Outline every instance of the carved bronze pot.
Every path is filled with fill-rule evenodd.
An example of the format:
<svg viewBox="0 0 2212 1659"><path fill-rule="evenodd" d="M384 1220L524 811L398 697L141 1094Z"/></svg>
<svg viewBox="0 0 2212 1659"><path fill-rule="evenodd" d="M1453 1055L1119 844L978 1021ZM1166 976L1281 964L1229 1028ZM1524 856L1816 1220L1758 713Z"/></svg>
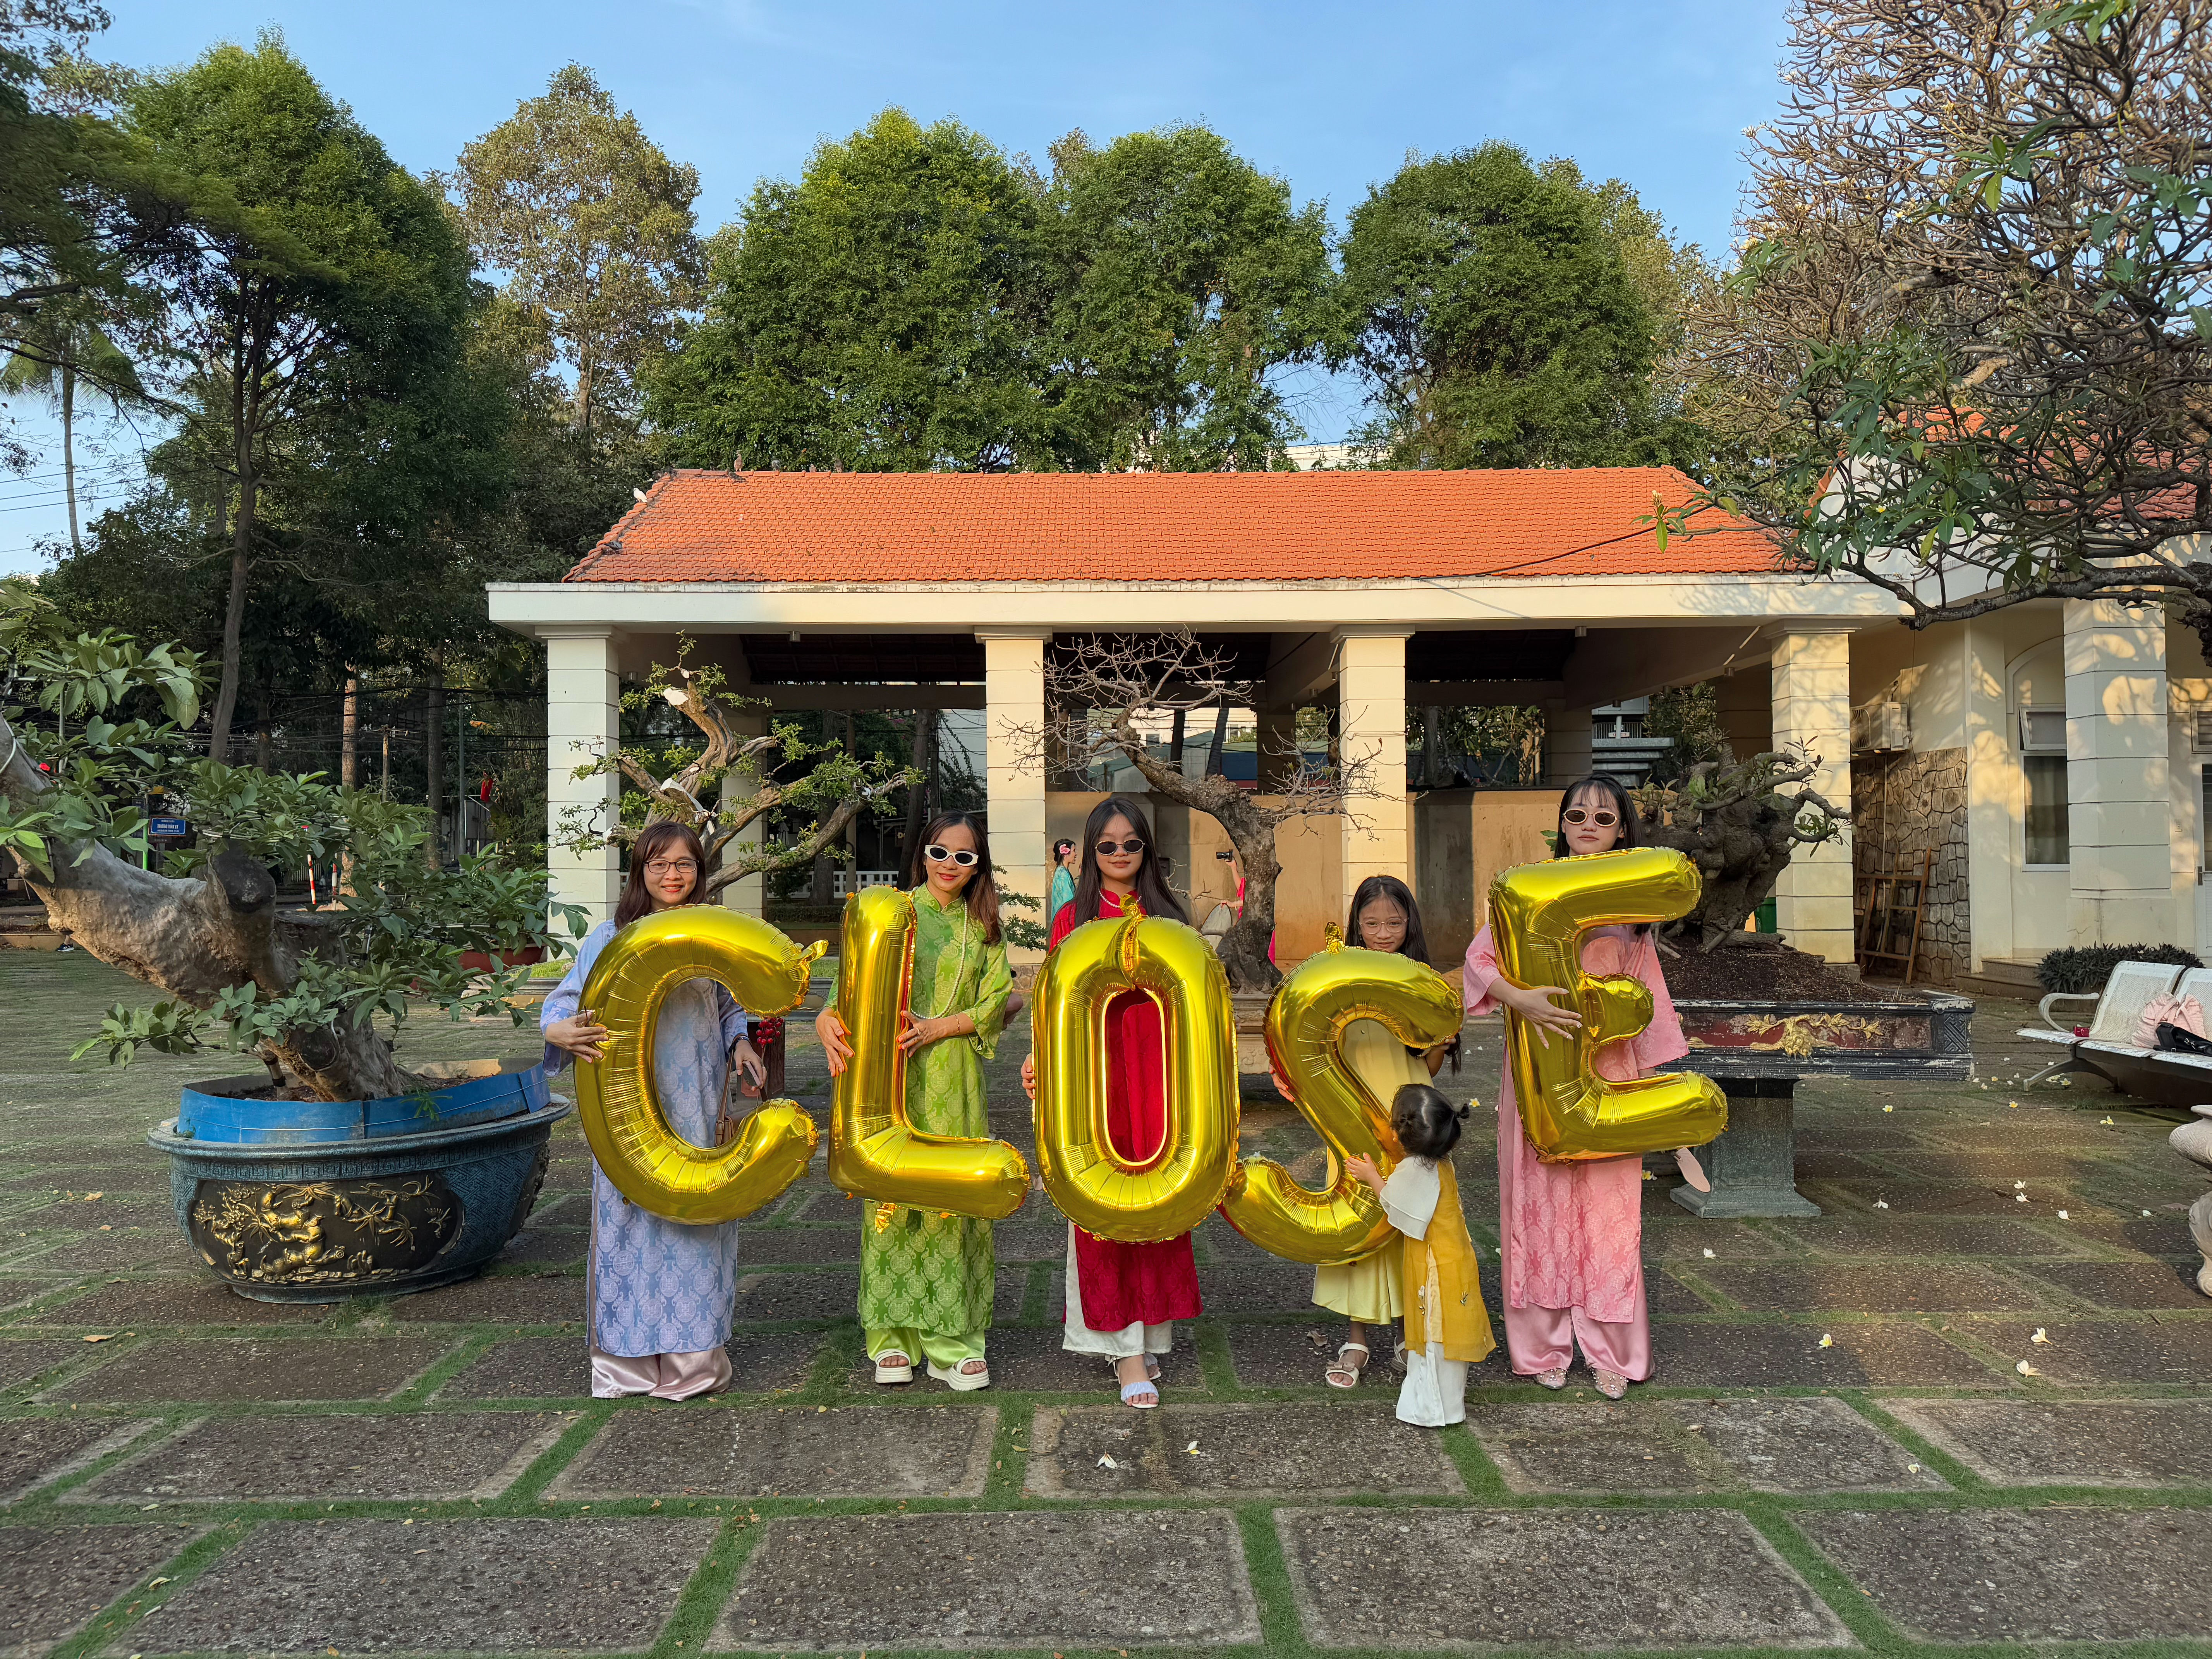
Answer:
<svg viewBox="0 0 2212 1659"><path fill-rule="evenodd" d="M488 1264L526 1223L546 1172L550 1127L574 1109L569 1101L544 1094L541 1077L535 1090L501 1116L455 1114L466 1121L403 1133L359 1133L344 1139L205 1139L173 1119L149 1133L149 1144L170 1158L174 1208L188 1243L236 1293L259 1301L314 1303L416 1291L471 1276ZM271 1118L298 1110L302 1103L269 1102ZM437 1124L441 1115L433 1109L413 1121ZM434 1091L427 1098L434 1108L452 1091Z"/></svg>

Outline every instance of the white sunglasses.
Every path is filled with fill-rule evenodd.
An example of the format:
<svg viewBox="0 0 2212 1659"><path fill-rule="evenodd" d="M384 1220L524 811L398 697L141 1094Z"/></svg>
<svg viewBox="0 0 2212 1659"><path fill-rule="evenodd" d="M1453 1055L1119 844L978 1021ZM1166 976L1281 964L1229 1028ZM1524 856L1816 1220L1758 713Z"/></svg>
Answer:
<svg viewBox="0 0 2212 1659"><path fill-rule="evenodd" d="M933 842L923 848L925 857L932 863L951 862L957 867L966 868L976 866L980 856L975 851L967 849L953 850Z"/></svg>

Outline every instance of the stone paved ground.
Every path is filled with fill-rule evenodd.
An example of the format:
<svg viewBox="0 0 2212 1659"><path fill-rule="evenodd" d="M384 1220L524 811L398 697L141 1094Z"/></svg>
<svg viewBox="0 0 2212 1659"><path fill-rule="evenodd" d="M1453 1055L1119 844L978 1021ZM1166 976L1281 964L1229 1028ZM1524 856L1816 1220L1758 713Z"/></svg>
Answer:
<svg viewBox="0 0 2212 1659"><path fill-rule="evenodd" d="M865 1651L1393 1653L1431 1649L1775 1650L1857 1645L1894 1653L2092 1643L2203 1655L2212 1632L2212 1305L2192 1288L2184 1210L2198 1185L2162 1142L2172 1118L2087 1088L2021 1095L2022 1006L1984 1011L1982 1086L1808 1089L1799 1167L1820 1220L1701 1224L1646 1188L1658 1375L1622 1406L1517 1385L1497 1360L1475 1370L1468 1427L1436 1434L1395 1425L1387 1384L1337 1395L1318 1385L1331 1322L1305 1304L1307 1278L1209 1224L1199 1241L1210 1311L1167 1364L1162 1412L1113 1408L1103 1370L1058 1349L1060 1229L1038 1213L1003 1227L994 1391L875 1390L850 1315L860 1207L809 1179L748 1229L733 1395L677 1407L586 1398L580 1318L586 1155L567 1127L538 1212L490 1279L334 1311L242 1302L196 1273L169 1216L166 1174L140 1140L208 1060L70 1065L67 1048L127 983L88 957L0 953L0 1654L137 1656L187 1653ZM504 1028L423 1024L411 1040L416 1059L524 1052ZM1486 1149L1470 1147L1460 1176L1495 1298L1495 1176ZM1248 1115L1250 1146L1295 1160L1313 1145L1284 1113ZM1000 1128L1025 1140L1013 1040L993 1068ZM1466 1088L1495 1088L1496 1029L1476 1026ZM794 1090L827 1119L819 1054L793 1055Z"/></svg>

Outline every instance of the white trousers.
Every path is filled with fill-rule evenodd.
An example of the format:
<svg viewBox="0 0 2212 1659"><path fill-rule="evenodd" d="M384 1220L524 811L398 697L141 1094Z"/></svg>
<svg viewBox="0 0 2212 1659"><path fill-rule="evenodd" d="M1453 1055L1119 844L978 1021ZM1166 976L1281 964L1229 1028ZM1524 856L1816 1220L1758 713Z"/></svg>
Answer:
<svg viewBox="0 0 2212 1659"><path fill-rule="evenodd" d="M1075 1250L1074 1229L1071 1222L1065 1268L1066 1314L1063 1334L1063 1348L1066 1351L1120 1359L1144 1353L1165 1354L1172 1349L1173 1322L1152 1324L1136 1322L1115 1331L1093 1330L1085 1322Z"/></svg>

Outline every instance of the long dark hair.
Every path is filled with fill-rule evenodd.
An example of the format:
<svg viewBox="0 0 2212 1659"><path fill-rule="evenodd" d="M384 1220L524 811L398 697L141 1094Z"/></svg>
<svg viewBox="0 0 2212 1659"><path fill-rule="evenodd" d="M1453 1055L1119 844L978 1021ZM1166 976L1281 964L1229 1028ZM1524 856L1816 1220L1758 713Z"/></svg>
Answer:
<svg viewBox="0 0 2212 1659"><path fill-rule="evenodd" d="M706 854L699 836L690 826L666 819L648 825L634 842L627 881L614 912L614 921L619 928L652 912L653 906L646 872L647 863L673 848L688 853L697 866L697 874L687 903L702 902L708 877Z"/></svg>
<svg viewBox="0 0 2212 1659"><path fill-rule="evenodd" d="M1364 878L1352 896L1345 936L1347 945L1365 948L1358 919L1364 909L1377 898L1386 900L1401 909L1407 920L1407 932L1398 953L1425 965L1433 966L1425 939L1418 904L1407 885L1398 878L1383 873ZM1446 1055L1455 1073L1461 1068L1461 1037L1455 1034L1446 1045Z"/></svg>
<svg viewBox="0 0 2212 1659"><path fill-rule="evenodd" d="M1146 915L1188 922L1188 909L1166 884L1166 866L1144 809L1127 798L1111 795L1094 807L1087 818L1079 848L1081 859L1075 896L1070 903L1079 923L1096 920L1100 915L1103 886L1095 848L1107 825L1116 816L1126 819L1146 848L1136 878L1134 896Z"/></svg>
<svg viewBox="0 0 2212 1659"><path fill-rule="evenodd" d="M986 945L997 945L1001 936L1000 903L985 824L981 817L963 811L943 812L930 821L911 848L903 881L908 890L922 885L927 878L925 849L951 827L965 826L973 836L978 861L962 894L969 916L983 927Z"/></svg>
<svg viewBox="0 0 2212 1659"><path fill-rule="evenodd" d="M1613 851L1625 851L1644 845L1643 828L1638 811L1621 782L1608 774L1593 773L1569 786L1560 797L1554 859L1571 856L1566 833L1565 813L1578 794L1592 791L1607 796L1619 817L1618 833ZM1638 936L1650 933L1650 923L1637 923L1633 929Z"/></svg>

